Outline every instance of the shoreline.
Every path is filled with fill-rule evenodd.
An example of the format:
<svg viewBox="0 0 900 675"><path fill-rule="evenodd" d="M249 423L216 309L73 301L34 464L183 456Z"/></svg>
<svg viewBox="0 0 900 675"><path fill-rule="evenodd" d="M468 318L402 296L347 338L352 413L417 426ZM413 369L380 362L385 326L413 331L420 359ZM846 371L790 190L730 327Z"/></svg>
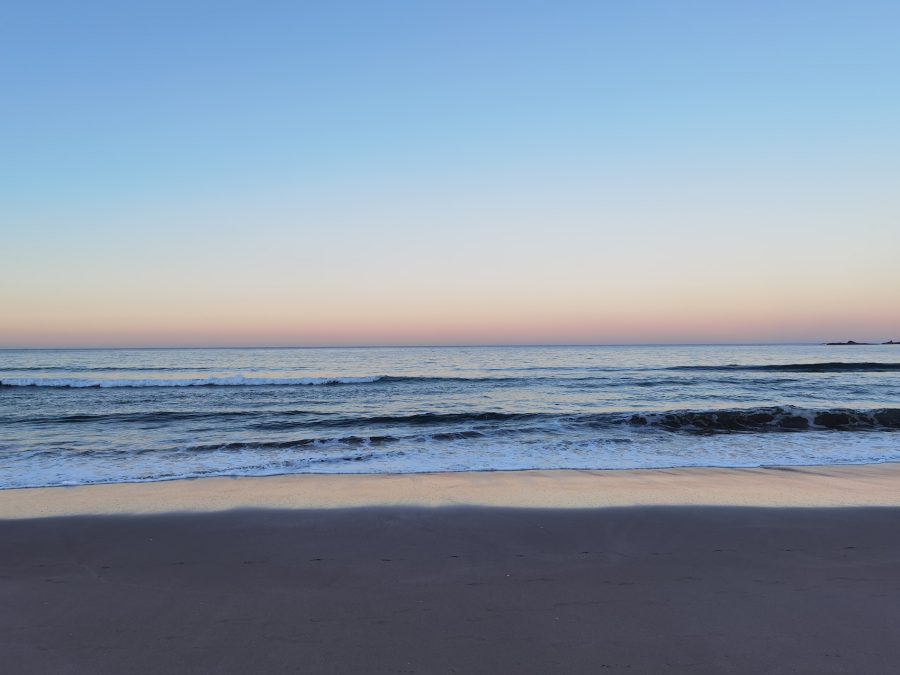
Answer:
<svg viewBox="0 0 900 675"><path fill-rule="evenodd" d="M117 483L0 490L0 519L42 518L75 515L158 514L188 512L217 512L238 509L328 509L374 507L425 507L466 506L544 509L629 507L634 506L724 506L801 508L900 506L900 463L841 465L783 466L751 468L703 468L572 470L566 469L393 474L294 474L258 477L212 477L136 483Z"/></svg>

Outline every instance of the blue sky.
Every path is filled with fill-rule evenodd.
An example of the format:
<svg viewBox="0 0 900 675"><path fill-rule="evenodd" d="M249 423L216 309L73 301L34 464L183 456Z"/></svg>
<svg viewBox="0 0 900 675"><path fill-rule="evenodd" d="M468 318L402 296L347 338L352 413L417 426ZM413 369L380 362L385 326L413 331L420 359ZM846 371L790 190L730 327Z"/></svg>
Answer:
<svg viewBox="0 0 900 675"><path fill-rule="evenodd" d="M896 308L900 158L900 4L893 2L373 2L253 2L6 2L0 12L0 153L0 219L8 269L0 289L0 344L329 343L479 341L543 342L875 338L900 327Z"/></svg>

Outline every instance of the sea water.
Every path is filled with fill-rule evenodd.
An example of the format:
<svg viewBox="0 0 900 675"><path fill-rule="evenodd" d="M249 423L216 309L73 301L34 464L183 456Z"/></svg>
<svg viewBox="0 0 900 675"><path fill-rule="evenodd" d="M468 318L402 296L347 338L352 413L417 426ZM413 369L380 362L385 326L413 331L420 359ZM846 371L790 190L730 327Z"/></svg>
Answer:
<svg viewBox="0 0 900 675"><path fill-rule="evenodd" d="M86 350L0 350L0 488L159 480L200 476L536 469L616 469L652 467L802 465L899 461L900 451L900 346L669 346Z"/></svg>

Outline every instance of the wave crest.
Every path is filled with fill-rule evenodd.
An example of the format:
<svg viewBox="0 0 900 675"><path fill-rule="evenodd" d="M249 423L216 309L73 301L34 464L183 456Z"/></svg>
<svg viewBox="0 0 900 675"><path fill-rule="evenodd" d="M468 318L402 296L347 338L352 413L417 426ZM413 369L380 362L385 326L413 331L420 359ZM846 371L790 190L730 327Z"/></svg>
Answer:
<svg viewBox="0 0 900 675"><path fill-rule="evenodd" d="M306 386L373 383L386 379L382 376L287 378L273 378L235 376L223 377L181 379L100 379L78 378L0 378L0 386L15 387L84 388L165 387L214 386Z"/></svg>
<svg viewBox="0 0 900 675"><path fill-rule="evenodd" d="M740 410L693 411L682 411L632 415L625 420L632 425L657 427L671 431L681 431L699 433L830 430L852 431L857 430L889 430L900 429L900 409L892 408L869 410L840 409L810 410L785 407L771 407Z"/></svg>
<svg viewBox="0 0 900 675"><path fill-rule="evenodd" d="M856 362L827 362L823 363L771 364L755 365L741 365L737 364L719 365L687 365L671 367L667 370L690 371L763 371L819 373L817 372L900 372L900 363Z"/></svg>

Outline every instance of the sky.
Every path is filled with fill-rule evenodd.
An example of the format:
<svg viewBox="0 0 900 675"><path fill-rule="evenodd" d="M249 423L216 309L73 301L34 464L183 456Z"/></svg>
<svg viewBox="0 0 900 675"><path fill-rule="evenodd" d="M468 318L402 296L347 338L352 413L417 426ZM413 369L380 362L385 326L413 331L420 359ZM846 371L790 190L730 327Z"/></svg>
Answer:
<svg viewBox="0 0 900 675"><path fill-rule="evenodd" d="M900 2L779 2L518 0L253 2L57 2L6 0L0 14L0 347L757 342L900 339Z"/></svg>

